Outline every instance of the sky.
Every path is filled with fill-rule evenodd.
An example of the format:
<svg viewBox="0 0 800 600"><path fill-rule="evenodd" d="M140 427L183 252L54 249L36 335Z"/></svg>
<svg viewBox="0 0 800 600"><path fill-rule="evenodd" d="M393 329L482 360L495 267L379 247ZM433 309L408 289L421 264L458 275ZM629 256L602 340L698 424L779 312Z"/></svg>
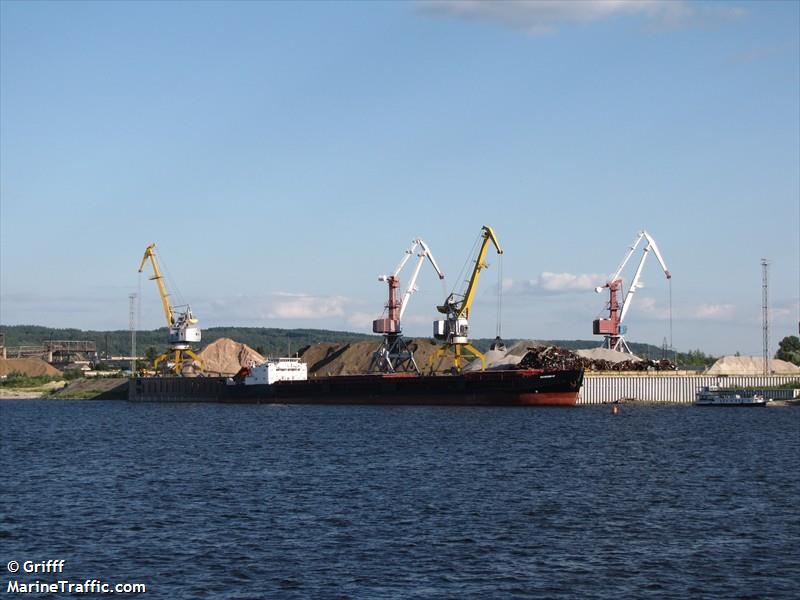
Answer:
<svg viewBox="0 0 800 600"><path fill-rule="evenodd" d="M673 276L669 283L656 260L648 258L626 320L629 340L717 354L762 354L762 257L768 258L772 351L782 337L798 333L800 282L800 2L580 1L499 2L26 2L0 1L0 323L95 329L128 329L130 293L139 294L139 329L165 325L155 284L137 271L146 246L155 241L174 303L190 303L202 326L309 327L370 333L386 302L387 288L377 277L391 272L415 237L425 240L446 276L444 286L425 264L404 319L404 334L428 336L444 296L464 283L458 278L484 225L492 226L504 250L502 259L491 249L471 314L472 337L495 337L502 288L501 333L504 338L592 339L592 320L603 315L608 296L593 291L613 273L639 231L646 228L656 241ZM626 289L641 254L635 255L623 276ZM411 264L399 275L405 285Z"/></svg>

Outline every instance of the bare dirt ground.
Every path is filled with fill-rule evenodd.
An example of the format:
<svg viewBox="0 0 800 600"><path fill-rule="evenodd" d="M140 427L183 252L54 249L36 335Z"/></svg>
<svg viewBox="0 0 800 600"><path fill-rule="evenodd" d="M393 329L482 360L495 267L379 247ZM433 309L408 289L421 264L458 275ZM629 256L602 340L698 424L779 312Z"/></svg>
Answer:
<svg viewBox="0 0 800 600"><path fill-rule="evenodd" d="M53 390L62 388L66 385L66 381L54 381L32 388L0 388L0 399L32 399L48 397Z"/></svg>

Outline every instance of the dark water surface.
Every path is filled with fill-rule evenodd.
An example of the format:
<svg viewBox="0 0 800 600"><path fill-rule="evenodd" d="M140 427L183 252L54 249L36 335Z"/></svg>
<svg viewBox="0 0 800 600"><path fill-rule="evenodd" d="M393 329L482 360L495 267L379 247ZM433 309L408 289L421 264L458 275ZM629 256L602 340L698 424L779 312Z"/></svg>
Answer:
<svg viewBox="0 0 800 600"><path fill-rule="evenodd" d="M550 408L317 407L2 400L2 524L0 528L0 584L5 595L9 580L143 582L149 587L145 598L641 598L797 598L800 585L800 409L791 406L760 409L626 406L614 417L609 407ZM7 561L66 559L64 575L9 575Z"/></svg>

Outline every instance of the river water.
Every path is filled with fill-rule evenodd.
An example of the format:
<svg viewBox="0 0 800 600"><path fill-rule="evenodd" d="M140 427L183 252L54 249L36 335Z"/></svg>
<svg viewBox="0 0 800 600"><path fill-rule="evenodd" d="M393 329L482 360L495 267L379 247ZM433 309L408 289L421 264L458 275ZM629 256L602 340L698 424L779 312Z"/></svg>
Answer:
<svg viewBox="0 0 800 600"><path fill-rule="evenodd" d="M481 408L163 404L88 401L0 400L2 428L2 521L0 525L0 585L4 594L10 581L139 582L147 585L146 598L797 598L800 571L800 408L697 408L689 406L623 406L616 416L608 406L564 408ZM8 573L7 562L43 561L65 560L63 573Z"/></svg>

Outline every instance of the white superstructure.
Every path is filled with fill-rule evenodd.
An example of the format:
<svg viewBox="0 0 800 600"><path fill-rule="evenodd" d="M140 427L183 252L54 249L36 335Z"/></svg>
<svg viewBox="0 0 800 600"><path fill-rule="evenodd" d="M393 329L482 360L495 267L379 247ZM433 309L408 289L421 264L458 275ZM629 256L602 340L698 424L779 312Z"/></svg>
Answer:
<svg viewBox="0 0 800 600"><path fill-rule="evenodd" d="M269 359L265 362L249 367L249 371L244 380L245 385L270 385L279 381L303 381L307 380L307 365L298 358L283 358Z"/></svg>

